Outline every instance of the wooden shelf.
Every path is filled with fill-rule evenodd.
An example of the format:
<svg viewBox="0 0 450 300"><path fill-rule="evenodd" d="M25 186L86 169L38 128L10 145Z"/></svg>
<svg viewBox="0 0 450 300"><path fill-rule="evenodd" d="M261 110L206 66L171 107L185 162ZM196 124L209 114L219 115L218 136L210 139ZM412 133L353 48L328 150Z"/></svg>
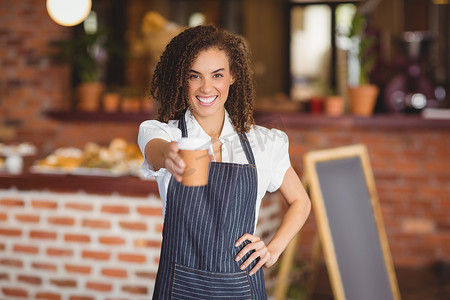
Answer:
<svg viewBox="0 0 450 300"><path fill-rule="evenodd" d="M39 174L24 172L16 175L7 173L0 173L0 189L5 189L16 188L20 190L45 190L57 192L71 192L75 193L81 191L88 193L99 194L109 194L118 193L119 195L138 196L146 197L150 194L154 194L159 195L156 180L146 180L131 176L112 177L67 175L63 174Z"/></svg>
<svg viewBox="0 0 450 300"><path fill-rule="evenodd" d="M362 0L290 0L289 3L291 5L322 5L324 4L329 5L333 5L342 4L351 3L355 4L364 1Z"/></svg>
<svg viewBox="0 0 450 300"><path fill-rule="evenodd" d="M45 114L50 118L61 121L71 121L104 122L134 122L138 123L152 118L152 112L148 113L124 113L118 112L114 113L100 112L89 112L67 111L49 111Z"/></svg>
<svg viewBox="0 0 450 300"><path fill-rule="evenodd" d="M446 119L425 119L418 115L392 114L378 114L368 117L361 117L350 115L345 115L338 117L333 117L320 114L316 115L312 114L305 114L294 112L281 112L277 113L267 112L256 112L255 117L256 123L265 127L282 129L292 127L298 128L305 127L327 127L325 126L338 127L365 128L384 129L418 130L423 129L450 130L450 120Z"/></svg>

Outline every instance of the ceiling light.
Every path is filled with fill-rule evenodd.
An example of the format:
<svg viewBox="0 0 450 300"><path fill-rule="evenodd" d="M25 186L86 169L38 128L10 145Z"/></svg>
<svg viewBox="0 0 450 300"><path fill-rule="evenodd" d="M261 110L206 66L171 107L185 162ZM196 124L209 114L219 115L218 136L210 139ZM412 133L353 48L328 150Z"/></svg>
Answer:
<svg viewBox="0 0 450 300"><path fill-rule="evenodd" d="M92 5L91 0L47 0L46 4L48 13L53 20L57 23L64 26L73 26L78 24L85 20L89 14Z"/></svg>

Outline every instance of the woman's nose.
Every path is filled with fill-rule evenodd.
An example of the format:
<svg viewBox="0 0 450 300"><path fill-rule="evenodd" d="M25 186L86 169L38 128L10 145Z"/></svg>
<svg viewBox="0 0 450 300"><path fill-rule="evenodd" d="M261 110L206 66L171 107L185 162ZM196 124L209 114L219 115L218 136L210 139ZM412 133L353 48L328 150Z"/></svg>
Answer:
<svg viewBox="0 0 450 300"><path fill-rule="evenodd" d="M202 82L201 90L206 93L207 92L211 91L213 88L213 83L211 79L203 79Z"/></svg>

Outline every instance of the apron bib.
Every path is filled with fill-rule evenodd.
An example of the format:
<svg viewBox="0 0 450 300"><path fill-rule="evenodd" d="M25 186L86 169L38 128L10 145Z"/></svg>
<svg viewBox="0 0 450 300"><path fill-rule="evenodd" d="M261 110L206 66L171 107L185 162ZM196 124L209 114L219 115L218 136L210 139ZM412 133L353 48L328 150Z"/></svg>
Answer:
<svg viewBox="0 0 450 300"><path fill-rule="evenodd" d="M244 271L240 270L240 265L250 256L252 251L239 261L235 262L235 257L240 250L250 242L246 241L239 247L234 246L236 240L245 233L253 234L255 221L255 210L257 194L257 175L254 157L246 135L242 134L239 139L250 164L243 164L211 162L209 172L208 185L197 187L186 187L172 178L169 184L163 230L163 238L160 259L154 292L152 299L267 299L262 268L250 277L249 272L256 264L258 259L254 261ZM178 121L183 137L187 137L187 131L184 116Z"/></svg>

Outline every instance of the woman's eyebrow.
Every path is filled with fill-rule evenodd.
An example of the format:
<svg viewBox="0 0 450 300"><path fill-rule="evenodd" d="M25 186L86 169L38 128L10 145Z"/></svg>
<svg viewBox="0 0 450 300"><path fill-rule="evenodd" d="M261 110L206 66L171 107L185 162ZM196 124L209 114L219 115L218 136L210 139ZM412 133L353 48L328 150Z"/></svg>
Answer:
<svg viewBox="0 0 450 300"><path fill-rule="evenodd" d="M216 70L210 73L212 73L212 74L225 71L225 68L220 68ZM190 73L201 74L201 72L191 69L192 70L189 70Z"/></svg>
<svg viewBox="0 0 450 300"><path fill-rule="evenodd" d="M220 68L216 70L211 73L216 73L225 71L225 68Z"/></svg>

